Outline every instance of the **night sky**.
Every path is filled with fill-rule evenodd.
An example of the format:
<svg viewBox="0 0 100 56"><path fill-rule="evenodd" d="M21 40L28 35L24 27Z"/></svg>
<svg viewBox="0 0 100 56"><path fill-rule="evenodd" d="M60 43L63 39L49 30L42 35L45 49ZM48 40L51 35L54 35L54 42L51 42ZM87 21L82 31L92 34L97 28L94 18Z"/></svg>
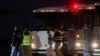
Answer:
<svg viewBox="0 0 100 56"><path fill-rule="evenodd" d="M83 3L81 4L85 3L85 4L89 3L93 3L97 1L100 1L98 0L1 0L0 5L1 3L1 5L0 9L4 11L5 10L21 10L21 9L25 10L30 9L34 9L43 7L54 6L59 6L72 4L74 2Z"/></svg>
<svg viewBox="0 0 100 56"><path fill-rule="evenodd" d="M41 8L44 7L59 6L67 5L65 6L67 6L74 2L78 1L78 3L85 4L93 3L98 1L100 0L1 0L0 3L0 39L10 39L12 35L13 29L13 28L15 25L19 26L19 27L22 31L23 25L22 27L23 23L23 19L25 18L29 18L32 19L33 17L32 10L35 9Z"/></svg>

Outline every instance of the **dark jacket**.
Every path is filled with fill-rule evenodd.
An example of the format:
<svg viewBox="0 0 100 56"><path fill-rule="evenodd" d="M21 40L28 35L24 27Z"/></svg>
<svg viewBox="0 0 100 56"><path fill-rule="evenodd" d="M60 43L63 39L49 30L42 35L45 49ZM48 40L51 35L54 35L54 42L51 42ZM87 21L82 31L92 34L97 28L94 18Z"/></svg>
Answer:
<svg viewBox="0 0 100 56"><path fill-rule="evenodd" d="M57 31L56 31L54 34L54 41L57 42L62 41L60 40L61 38L60 39L61 33Z"/></svg>
<svg viewBox="0 0 100 56"><path fill-rule="evenodd" d="M14 32L13 35L12 42L12 46L18 46L22 43L23 37L23 33L20 31L18 30Z"/></svg>

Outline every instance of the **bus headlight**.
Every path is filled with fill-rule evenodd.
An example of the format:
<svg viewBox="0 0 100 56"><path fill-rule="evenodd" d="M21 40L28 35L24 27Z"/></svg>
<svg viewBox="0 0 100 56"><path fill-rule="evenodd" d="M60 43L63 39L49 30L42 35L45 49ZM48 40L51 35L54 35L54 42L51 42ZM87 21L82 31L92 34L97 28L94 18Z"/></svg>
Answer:
<svg viewBox="0 0 100 56"><path fill-rule="evenodd" d="M75 47L81 47L82 44L79 42L78 41L75 45L77 46Z"/></svg>
<svg viewBox="0 0 100 56"><path fill-rule="evenodd" d="M92 47L95 48L96 48L100 45L96 42L94 42L93 44L92 42Z"/></svg>
<svg viewBox="0 0 100 56"><path fill-rule="evenodd" d="M36 45L33 43L32 42L31 47L32 49L36 49Z"/></svg>

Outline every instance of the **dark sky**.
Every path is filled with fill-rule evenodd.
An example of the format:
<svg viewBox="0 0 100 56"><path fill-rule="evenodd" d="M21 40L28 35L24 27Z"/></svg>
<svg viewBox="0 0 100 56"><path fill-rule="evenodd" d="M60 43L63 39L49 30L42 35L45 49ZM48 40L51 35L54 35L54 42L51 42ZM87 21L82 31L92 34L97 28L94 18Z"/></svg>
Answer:
<svg viewBox="0 0 100 56"><path fill-rule="evenodd" d="M98 0L1 0L0 3L0 26L1 24L0 29L1 27L0 31L1 35L0 33L0 39L7 39L11 38L12 33L13 31L13 27L16 25L20 26L18 27L21 28L23 24L22 25L23 21L23 18L27 18L25 17L30 18L32 19L33 17L31 10L44 7L57 6L64 6L62 5L66 6L65 5L67 6L74 2L78 1L80 3L85 3L83 4L87 3L85 4L93 3L97 1L100 1Z"/></svg>
<svg viewBox="0 0 100 56"><path fill-rule="evenodd" d="M43 7L54 6L59 6L66 5L66 6L74 2L85 3L93 3L97 1L100 1L98 0L1 0L0 5L1 3L1 5L0 9L3 10L18 10L25 9L23 10L28 9L34 9Z"/></svg>

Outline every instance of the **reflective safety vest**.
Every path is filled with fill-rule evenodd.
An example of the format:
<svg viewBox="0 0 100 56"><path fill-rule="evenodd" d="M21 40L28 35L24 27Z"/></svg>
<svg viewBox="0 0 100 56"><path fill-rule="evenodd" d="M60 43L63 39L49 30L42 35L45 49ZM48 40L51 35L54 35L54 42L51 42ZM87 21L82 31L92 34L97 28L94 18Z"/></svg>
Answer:
<svg viewBox="0 0 100 56"><path fill-rule="evenodd" d="M31 36L29 35L23 35L24 39L23 37L23 43L22 44L23 46L27 46L31 45L31 38L30 40Z"/></svg>

